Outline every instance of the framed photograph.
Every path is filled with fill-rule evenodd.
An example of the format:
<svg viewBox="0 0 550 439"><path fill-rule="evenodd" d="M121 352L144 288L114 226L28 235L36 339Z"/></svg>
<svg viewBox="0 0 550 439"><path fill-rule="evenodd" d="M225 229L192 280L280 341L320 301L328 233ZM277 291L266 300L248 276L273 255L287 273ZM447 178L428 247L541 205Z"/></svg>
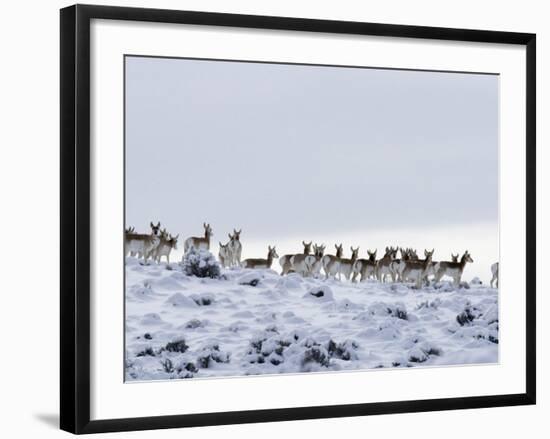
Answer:
<svg viewBox="0 0 550 439"><path fill-rule="evenodd" d="M61 428L74 433L87 433L535 404L535 34L166 10L75 5L61 10Z"/></svg>

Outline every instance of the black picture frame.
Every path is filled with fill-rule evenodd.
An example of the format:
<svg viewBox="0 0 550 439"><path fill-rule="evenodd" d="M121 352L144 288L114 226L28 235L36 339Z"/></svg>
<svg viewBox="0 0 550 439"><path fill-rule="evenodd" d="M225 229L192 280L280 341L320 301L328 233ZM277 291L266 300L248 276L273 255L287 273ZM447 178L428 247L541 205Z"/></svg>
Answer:
<svg viewBox="0 0 550 439"><path fill-rule="evenodd" d="M60 100L61 232L60 343L60 423L61 429L77 434L90 433L279 421L411 412L417 412L535 404L536 396L536 125L536 34L352 22L185 11L83 5L75 5L60 10ZM215 413L188 414L120 419L90 420L90 413L90 134L90 23L91 19L122 20L316 32L510 44L526 46L526 196L526 358L526 393L487 396L291 408Z"/></svg>

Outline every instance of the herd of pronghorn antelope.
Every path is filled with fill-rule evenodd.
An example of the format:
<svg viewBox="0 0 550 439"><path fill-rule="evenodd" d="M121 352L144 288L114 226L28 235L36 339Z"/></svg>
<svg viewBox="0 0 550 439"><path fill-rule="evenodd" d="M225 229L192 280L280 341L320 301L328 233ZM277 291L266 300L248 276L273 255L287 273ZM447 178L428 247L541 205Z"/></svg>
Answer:
<svg viewBox="0 0 550 439"><path fill-rule="evenodd" d="M226 244L219 242L219 261L224 268L239 267L253 269L270 269L275 258L279 258L282 276L291 273L296 273L306 277L321 277L323 270L325 279L334 278L361 282L372 279L382 282L413 282L416 288L420 288L432 275L435 282L439 282L443 276L451 277L456 285L460 285L462 275L467 263L473 263L473 259L467 249L462 256L451 254L451 261L433 261L434 250L424 250L424 259L419 258L417 251L411 248L386 247L382 257L377 260L377 250L367 250L368 259L359 258L359 248L350 247L351 257L345 258L343 244L335 244L335 254L325 254L326 246L303 241L303 253L278 256L275 246L268 246L267 258L253 258L241 260L242 246L240 239L241 231L234 229L232 234L228 234L229 240ZM146 264L149 258L159 263L164 255L169 264L171 251L177 248L178 234L174 236L161 228L161 224L150 222L151 233L145 234L136 233L134 227L130 227L125 230L125 255L142 258ZM203 223L204 236L190 237L184 241L184 250L186 254L191 248L210 250L210 243L213 233L210 223ZM489 284L498 286L499 262L491 265L492 278Z"/></svg>

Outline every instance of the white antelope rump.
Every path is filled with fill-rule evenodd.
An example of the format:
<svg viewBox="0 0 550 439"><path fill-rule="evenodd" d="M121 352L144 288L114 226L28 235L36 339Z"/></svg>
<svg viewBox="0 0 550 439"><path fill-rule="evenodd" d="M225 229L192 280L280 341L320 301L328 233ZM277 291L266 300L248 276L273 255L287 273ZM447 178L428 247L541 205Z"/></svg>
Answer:
<svg viewBox="0 0 550 439"><path fill-rule="evenodd" d="M241 265L243 268L258 269L270 269L274 258L278 258L279 257L276 251L275 247L268 246L268 252L267 259L255 258L246 259L242 261Z"/></svg>
<svg viewBox="0 0 550 439"><path fill-rule="evenodd" d="M160 242L160 238L158 235L160 227L160 222L155 226L151 221L150 225L152 230L151 235L134 233L125 233L125 255L136 256L144 259L145 265L149 256L153 252Z"/></svg>
<svg viewBox="0 0 550 439"><path fill-rule="evenodd" d="M377 263L376 270L376 275L377 279L381 282L385 282L387 274L391 277L392 281L395 282L395 276L391 269L391 264L396 258L398 248L386 247L384 257L380 259Z"/></svg>
<svg viewBox="0 0 550 439"><path fill-rule="evenodd" d="M184 252L187 253L190 248L201 249L209 250L210 246L210 239L213 235L212 229L210 225L211 224L203 223L204 231L204 237L190 237L185 240L184 245Z"/></svg>
<svg viewBox="0 0 550 439"><path fill-rule="evenodd" d="M152 253L153 259L158 263L160 263L163 256L166 257L167 264L170 264L170 255L171 251L177 249L177 241L180 234L173 236L170 234L168 234L165 229L161 234L159 243Z"/></svg>
<svg viewBox="0 0 550 439"><path fill-rule="evenodd" d="M125 249L126 247L126 241L128 237L128 235L134 234L135 232L135 227L132 226L127 228L126 227L124 236L125 238ZM129 256L133 257L137 255L136 254L134 251L130 251ZM126 252L126 256L128 256L128 252Z"/></svg>
<svg viewBox="0 0 550 439"><path fill-rule="evenodd" d="M337 245L335 243L336 255L324 255L321 261L325 274L325 279L327 279L331 276L335 278L338 273L339 275L339 269L340 261L343 255L343 244Z"/></svg>
<svg viewBox="0 0 550 439"><path fill-rule="evenodd" d="M376 257L377 249L373 252L367 250L368 255L368 259L358 259L355 263L353 267L353 273L352 282L357 282L357 276L360 275L360 282L366 281L370 276L374 277L376 269Z"/></svg>
<svg viewBox="0 0 550 439"><path fill-rule="evenodd" d="M492 278L490 282L490 286L493 287L493 284L496 280L496 286L498 289L499 281L499 262L497 262L491 265Z"/></svg>
<svg viewBox="0 0 550 439"><path fill-rule="evenodd" d="M240 241L240 236L242 229L239 230L239 231L233 230L233 235L228 234L230 240L228 244L229 245L230 255L229 266L240 266L241 264L242 245Z"/></svg>
<svg viewBox="0 0 550 439"><path fill-rule="evenodd" d="M405 264L402 273L402 277L403 281L413 281L417 289L421 288L422 284L424 280L428 275L428 271L430 266L431 266L434 250L430 251L425 250L425 254L426 258L423 260L413 260L401 261Z"/></svg>
<svg viewBox="0 0 550 439"><path fill-rule="evenodd" d="M349 281L353 271L353 267L358 258L359 247L355 248L351 247L350 248L352 254L350 259L344 258L340 258L338 272L340 280L342 275Z"/></svg>
<svg viewBox="0 0 550 439"><path fill-rule="evenodd" d="M304 261L306 256L311 254L312 242L307 243L304 241L302 241L302 246L303 244L304 249L302 254L288 254L284 255L279 259L279 263L282 269L281 275L285 275L291 272L298 272L293 265L293 257L298 256L294 261L299 264L299 263Z"/></svg>
<svg viewBox="0 0 550 439"><path fill-rule="evenodd" d="M471 256L467 250L466 250L459 262L452 262L448 261L440 262L436 263L434 268L435 272L435 276L434 281L439 282L443 276L447 276L452 277L456 286L460 285L461 278L465 267L467 262L473 263Z"/></svg>
<svg viewBox="0 0 550 439"><path fill-rule="evenodd" d="M230 267L232 262L233 257L232 255L232 251L230 247L230 242L223 244L219 241L219 252L218 254L221 265L225 268Z"/></svg>
<svg viewBox="0 0 550 439"><path fill-rule="evenodd" d="M314 277L319 277L322 266L322 259L324 255L325 248L325 244L321 245L314 244L313 247L313 255L308 255L305 260L305 265L306 263L308 274Z"/></svg>

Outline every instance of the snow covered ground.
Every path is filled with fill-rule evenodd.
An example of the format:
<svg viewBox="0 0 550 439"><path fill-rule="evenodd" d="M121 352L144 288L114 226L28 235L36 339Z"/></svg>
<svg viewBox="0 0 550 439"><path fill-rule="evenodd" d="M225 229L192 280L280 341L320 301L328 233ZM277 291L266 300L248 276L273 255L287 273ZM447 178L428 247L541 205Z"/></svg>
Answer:
<svg viewBox="0 0 550 439"><path fill-rule="evenodd" d="M199 278L185 275L177 262L168 269L165 263L142 266L135 258L126 258L126 377L128 381L327 371L401 367L415 367L498 362L498 290L484 285L465 284L458 290L445 281L436 288L432 286L417 291L404 284L384 284L374 281L354 284L345 281L303 278L295 274L283 277L271 270L224 269L222 279Z"/></svg>

